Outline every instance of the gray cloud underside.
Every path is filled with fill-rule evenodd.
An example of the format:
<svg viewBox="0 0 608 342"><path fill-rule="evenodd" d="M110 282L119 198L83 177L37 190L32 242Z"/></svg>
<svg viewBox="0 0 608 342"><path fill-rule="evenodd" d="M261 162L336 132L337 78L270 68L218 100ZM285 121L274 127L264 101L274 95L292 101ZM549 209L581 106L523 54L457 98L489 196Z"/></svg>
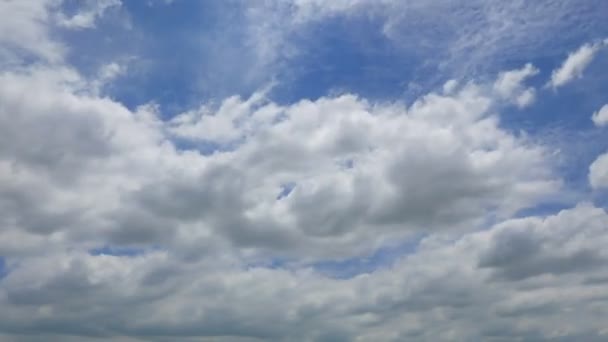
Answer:
<svg viewBox="0 0 608 342"><path fill-rule="evenodd" d="M407 104L398 101L377 103L349 94L281 105L267 99L263 90L246 99L232 96L215 105L205 104L166 121L153 103L131 110L103 94L100 87L122 69L114 66L90 80L63 62L67 47L51 39L46 26L69 19L48 14L58 1L0 1L0 10L16 14L0 22L0 327L1 341L83 341L104 339L118 341L598 341L606 341L608 213L586 202L552 215L517 217L520 212L561 194L561 180L553 168L557 152L522 133L507 130L500 126L500 113L506 106L528 106L540 95L524 81L538 72L533 65L499 73L494 81L452 82ZM477 34L459 34L446 52L455 62L468 47L504 42L509 49L535 45L538 36L509 39L515 13L524 13L523 26L535 22L540 14L569 12L574 2L566 1L539 11L524 11L519 4L464 8L464 22L477 12L495 24ZM316 262L366 257L379 248L422 236L422 240L391 264L345 280L326 275L314 268ZM293 29L324 16L370 8L367 1L316 2L298 1L284 10L290 15L268 21ZM407 22L386 13L405 13L406 19L454 9L448 2L436 2L435 7L412 1L410 7L387 0L373 10L386 14L385 35L397 40ZM608 185L606 154L589 166L589 184L596 190ZM91 28L106 6L91 8L86 16L62 25L79 29ZM584 6L560 22L542 20L543 27L557 28L584 17L589 9ZM277 57L263 54L284 43L280 35L257 47L264 65ZM478 48L481 54L495 56L497 50ZM22 61L33 55L40 59L31 65ZM252 7L251 19L264 12ZM486 57L472 56L471 64Z"/></svg>

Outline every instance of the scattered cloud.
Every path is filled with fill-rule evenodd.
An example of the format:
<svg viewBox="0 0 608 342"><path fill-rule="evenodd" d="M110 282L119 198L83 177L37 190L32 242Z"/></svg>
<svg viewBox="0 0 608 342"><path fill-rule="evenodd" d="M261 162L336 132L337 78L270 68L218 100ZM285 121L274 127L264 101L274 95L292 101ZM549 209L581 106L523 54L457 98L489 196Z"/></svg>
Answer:
<svg viewBox="0 0 608 342"><path fill-rule="evenodd" d="M526 79L538 74L539 70L530 64L526 64L523 68L501 73L494 84L494 90L498 95L504 99L515 103L519 107L525 107L529 105L534 101L535 91L532 87L525 88L523 83Z"/></svg>
<svg viewBox="0 0 608 342"><path fill-rule="evenodd" d="M497 60L500 50L507 55L572 21L595 16L582 8L559 20L557 14L571 11L574 1L537 5L481 3L366 1L362 0L265 2L236 6L247 30L230 31L229 37L252 43L253 62L240 55L248 72L270 74L279 80L250 94L207 99L169 116L157 100L135 104L109 91L112 85L126 83L145 58L115 59L83 66L73 62L72 49L55 30L76 36L104 28L98 19L114 6L127 6L117 1L91 2L76 8L75 15L65 17L63 1L0 1L0 12L13 14L0 23L0 340L14 341L296 341L509 341L602 341L606 339L608 263L608 214L603 204L592 201L598 189L608 188L608 154L589 154L597 160L571 166L583 170L586 184L571 207L542 211L567 195L558 147L522 126L506 124L504 119L514 113L546 115L535 110L552 94L537 87L546 65L522 54L509 66L490 73L469 68L478 61ZM297 48L309 29L330 20L367 16L397 49L426 55L436 45L443 51L428 58L447 58L432 76L443 81L411 98L378 99L345 91L291 100L273 98L273 91L292 79L279 70L295 66L281 62L298 54ZM554 89L581 76L603 43L586 43L550 75ZM349 273L328 271L320 265L348 265L378 257L391 250L379 264ZM608 123L605 105L591 117L597 127ZM420 40L411 40L410 26L421 27ZM450 62L461 67L462 76L448 70ZM428 19L455 11L441 23ZM444 37L451 27L463 28ZM200 31L185 25L193 36ZM230 40L212 46L237 44Z"/></svg>
<svg viewBox="0 0 608 342"><path fill-rule="evenodd" d="M608 104L602 106L599 110L592 115L592 120L596 126L600 127L604 126L608 124Z"/></svg>
<svg viewBox="0 0 608 342"><path fill-rule="evenodd" d="M608 153L601 155L590 165L589 171L589 181L592 187L596 189L608 187Z"/></svg>
<svg viewBox="0 0 608 342"><path fill-rule="evenodd" d="M70 29L85 29L95 27L95 22L98 18L102 17L107 10L113 7L121 6L121 0L98 0L93 2L89 2L87 7L77 13L67 18L62 12L57 17L57 22L59 26Z"/></svg>
<svg viewBox="0 0 608 342"><path fill-rule="evenodd" d="M566 59L560 67L553 71L549 85L553 87L554 89L564 85L577 78L581 78L584 71L592 61L596 53L603 47L603 43L588 43L580 47L577 51L570 53Z"/></svg>

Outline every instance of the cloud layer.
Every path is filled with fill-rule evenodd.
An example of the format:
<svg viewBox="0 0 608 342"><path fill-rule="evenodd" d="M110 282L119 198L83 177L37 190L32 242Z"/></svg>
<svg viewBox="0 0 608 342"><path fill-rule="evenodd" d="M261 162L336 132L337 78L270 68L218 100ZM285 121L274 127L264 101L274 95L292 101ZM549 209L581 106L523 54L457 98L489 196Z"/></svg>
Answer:
<svg viewBox="0 0 608 342"><path fill-rule="evenodd" d="M0 340L7 341L287 341L600 341L607 340L608 213L597 198L608 185L608 154L599 155L593 164L577 165L588 177L587 190L564 188L568 177L559 171L561 151L534 134L506 125L505 118L556 94L541 84L567 89L567 83L581 75L603 43L588 43L566 57L555 72L527 61L491 74L472 73L454 79L452 71L436 77L447 81L409 101L373 99L345 91L284 102L272 98L273 88L261 84L253 95L201 100L197 105L170 116L155 102L128 105L106 92L106 86L124 82L132 69L116 61L107 61L92 74L71 63L73 47L56 37L61 30L78 32L96 29L96 21L122 5L119 1L105 1L71 11L61 2L0 1L0 12L12 15L0 24ZM470 73L469 64L462 61L463 51L475 47L471 62L496 54L484 49L501 37L514 47L522 43L509 15L523 10L516 5L456 6L440 1L435 4L355 1L298 1L245 6L247 20L258 18L270 8L279 8L285 17L269 17L268 26L246 22L262 70L286 68L274 54L288 51L290 34L332 18L365 13L382 17L381 31L399 47L409 19L460 8L464 13L451 26L477 13L493 28L480 33L460 32L446 48L451 61ZM356 270L347 276L324 269L322 265L374 264L371 268ZM526 29L535 22L545 29L558 25L557 20L535 21L533 11L523 18ZM605 123L604 106L591 117L599 131ZM566 1L552 9L559 14L572 4ZM289 77L277 80L275 87L284 86ZM420 30L432 30L421 18ZM557 209L550 206L566 202L570 205ZM276 31L274 25L285 25L285 31ZM133 57L135 69L142 57Z"/></svg>

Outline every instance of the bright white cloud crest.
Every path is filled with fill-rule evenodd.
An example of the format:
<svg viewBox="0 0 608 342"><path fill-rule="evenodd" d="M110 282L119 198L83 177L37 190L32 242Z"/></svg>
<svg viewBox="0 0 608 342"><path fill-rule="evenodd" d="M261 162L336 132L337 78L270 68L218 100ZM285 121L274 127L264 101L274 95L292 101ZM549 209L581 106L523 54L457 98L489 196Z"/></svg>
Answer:
<svg viewBox="0 0 608 342"><path fill-rule="evenodd" d="M22 14L10 24L30 28L18 42L0 30L0 51L5 58L0 75L0 339L10 341L116 340L279 341L452 341L456 340L599 341L606 339L608 260L608 212L589 200L547 215L526 215L563 191L564 182L556 169L557 150L523 132L510 129L501 120L504 111L530 108L543 92L528 83L542 71L530 64L497 73L489 79L448 81L441 90L431 91L411 101L378 101L349 93L281 103L270 98L267 88L245 98L234 96L192 108L169 118L153 103L131 108L104 94L104 86L130 71L119 63L109 62L92 79L64 60L65 53L48 32L49 11L58 3L18 5L6 0L0 9ZM371 258L389 247L400 251L392 261L345 279L322 270L322 265ZM120 2L108 1L59 23L64 28L91 28L106 9ZM550 81L560 87L581 74L590 57L569 57ZM595 190L608 186L608 157L603 154L589 168L589 182ZM324 10L334 13L364 6L364 2L341 1ZM317 1L298 1L300 20L311 14L303 9L325 6ZM592 118L599 127L605 122L602 108ZM22 49L40 57L33 63L26 62Z"/></svg>

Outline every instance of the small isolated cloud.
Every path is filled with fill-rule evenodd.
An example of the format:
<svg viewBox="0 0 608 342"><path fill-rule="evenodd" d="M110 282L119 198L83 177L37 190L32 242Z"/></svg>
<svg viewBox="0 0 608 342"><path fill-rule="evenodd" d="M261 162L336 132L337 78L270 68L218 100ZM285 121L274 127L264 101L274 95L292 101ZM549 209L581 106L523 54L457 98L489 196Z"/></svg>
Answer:
<svg viewBox="0 0 608 342"><path fill-rule="evenodd" d="M592 120L596 126L601 127L607 125L608 125L608 104L602 106L599 110L592 115Z"/></svg>
<svg viewBox="0 0 608 342"><path fill-rule="evenodd" d="M580 47L577 51L570 53L559 69L554 70L549 81L549 85L555 89L568 83L574 79L582 77L583 72L593 59L595 55L604 45L603 43L588 43Z"/></svg>
<svg viewBox="0 0 608 342"><path fill-rule="evenodd" d="M540 71L531 64L526 64L523 68L500 73L496 81L493 86L494 91L502 98L507 101L511 102L522 108L528 106L534 101L535 95L535 90L531 87L526 88L523 83L527 79L535 75Z"/></svg>

